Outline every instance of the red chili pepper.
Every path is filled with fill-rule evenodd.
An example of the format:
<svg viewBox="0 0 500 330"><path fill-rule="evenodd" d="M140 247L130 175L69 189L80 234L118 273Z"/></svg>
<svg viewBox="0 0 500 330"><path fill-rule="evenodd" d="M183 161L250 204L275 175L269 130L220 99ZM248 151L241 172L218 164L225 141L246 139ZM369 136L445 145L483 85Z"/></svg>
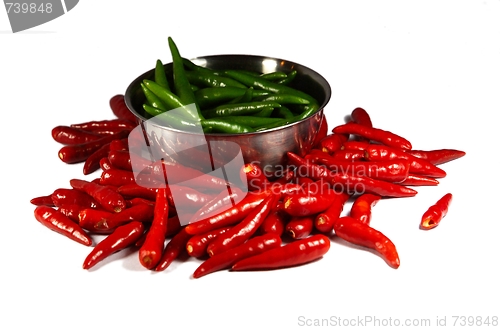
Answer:
<svg viewBox="0 0 500 330"><path fill-rule="evenodd" d="M99 165L100 167L103 171L115 168L116 167L112 166L107 157L103 158L101 158L100 162L99 160Z"/></svg>
<svg viewBox="0 0 500 330"><path fill-rule="evenodd" d="M97 140L103 137L97 134L73 127L67 126L57 126L52 129L51 133L54 140L59 143L68 145L79 144Z"/></svg>
<svg viewBox="0 0 500 330"><path fill-rule="evenodd" d="M246 242L232 249L220 253L206 260L197 268L193 274L193 278L198 278L223 269L229 268L237 262L244 259L257 255L266 251L280 247L282 242L279 236L275 234L264 234L264 235L251 238Z"/></svg>
<svg viewBox="0 0 500 330"><path fill-rule="evenodd" d="M436 150L427 150L429 151L421 150L411 150L405 151L408 153L418 158L424 159L435 165L439 165L448 162L462 157L467 154L463 151L451 149L438 149Z"/></svg>
<svg viewBox="0 0 500 330"><path fill-rule="evenodd" d="M77 223L79 223L79 212L85 209L86 209L86 207L76 204L65 204L58 207L58 211L60 212L69 218L73 221Z"/></svg>
<svg viewBox="0 0 500 330"><path fill-rule="evenodd" d="M239 203L224 211L210 216L202 220L190 223L186 227L186 232L192 235L200 234L217 228L233 225L241 221L267 197L271 192L268 190L261 192L249 192Z"/></svg>
<svg viewBox="0 0 500 330"><path fill-rule="evenodd" d="M103 146L108 143L115 139L120 139L126 137L129 133L124 131L115 135L105 136L97 140L89 142L79 144L69 145L65 146L60 149L58 154L60 159L64 162L69 164L83 162L95 152Z"/></svg>
<svg viewBox="0 0 500 330"><path fill-rule="evenodd" d="M102 172L100 178L100 184L104 186L113 186L117 187L122 186L128 184L135 183L135 178L133 172L119 169L110 169Z"/></svg>
<svg viewBox="0 0 500 330"><path fill-rule="evenodd" d="M186 186L174 185L169 185L168 188L170 197L169 200L172 206L179 210L189 213L195 213L199 209L204 206L213 199L212 195L207 194Z"/></svg>
<svg viewBox="0 0 500 330"><path fill-rule="evenodd" d="M76 189L62 188L58 188L51 194L51 198L54 205L58 207L69 204L75 204L80 205L86 208L97 208L98 205L94 198L93 198L86 193L82 191Z"/></svg>
<svg viewBox="0 0 500 330"><path fill-rule="evenodd" d="M331 155L331 157L340 161L359 161L364 160L365 156L365 152L361 150L346 149L342 149L335 152Z"/></svg>
<svg viewBox="0 0 500 330"><path fill-rule="evenodd" d="M91 238L80 226L57 210L45 205L40 205L35 208L34 213L36 220L46 227L75 241L86 246L91 246L93 243Z"/></svg>
<svg viewBox="0 0 500 330"><path fill-rule="evenodd" d="M207 250L209 256L213 256L217 254L240 245L247 240L257 231L259 227L270 212L275 206L280 196L277 194L270 194L240 222L224 233L220 235L212 242L208 245Z"/></svg>
<svg viewBox="0 0 500 330"><path fill-rule="evenodd" d="M53 202L51 194L46 196L41 196L33 198L30 201L30 203L37 206L44 205L52 207L55 206L54 202Z"/></svg>
<svg viewBox="0 0 500 330"><path fill-rule="evenodd" d="M347 192L350 194L359 193L371 193L386 197L411 197L416 195L417 191L407 187L394 183L374 179L364 176L358 176L339 173L335 173L329 179L334 189Z"/></svg>
<svg viewBox="0 0 500 330"><path fill-rule="evenodd" d="M84 208L79 211L78 216L78 223L80 227L90 232L94 233L105 234L109 234L113 232L113 228L104 228L98 227L98 224L105 220L110 219L114 213L103 210L101 210L86 208Z"/></svg>
<svg viewBox="0 0 500 330"><path fill-rule="evenodd" d="M222 191L204 205L199 208L194 214L190 222L191 223L205 219L209 216L226 209L237 204L244 198L246 194L240 189L236 187L230 187L230 189Z"/></svg>
<svg viewBox="0 0 500 330"><path fill-rule="evenodd" d="M209 244L219 236L224 233L228 231L228 230L233 227L229 226L220 228L201 234L192 236L188 241L186 245L186 249L189 255L196 258L201 258L207 256L207 248Z"/></svg>
<svg viewBox="0 0 500 330"><path fill-rule="evenodd" d="M296 216L300 217L314 215L324 211L329 207L335 198L335 194L329 191L319 191L314 194L307 190L305 193L300 193L296 194L286 195L283 200L283 210L288 214L292 216Z"/></svg>
<svg viewBox="0 0 500 330"><path fill-rule="evenodd" d="M267 189L270 183L268 179L264 174L260 166L254 163L248 163L244 164L240 172L240 175L242 182L246 182L248 189L252 191L257 190Z"/></svg>
<svg viewBox="0 0 500 330"><path fill-rule="evenodd" d="M401 159L410 161L410 174L417 174L426 176L430 177L441 178L446 176L446 172L424 159L419 158L412 155L404 151L382 145L370 145L365 151L365 158L370 161L392 160L396 159L403 160Z"/></svg>
<svg viewBox="0 0 500 330"><path fill-rule="evenodd" d="M135 182L129 183L118 187L117 192L126 198L132 198L137 197L142 198L153 201L157 199L156 198L158 188L151 188L145 187L140 185Z"/></svg>
<svg viewBox="0 0 500 330"><path fill-rule="evenodd" d="M70 127L76 128L91 132L95 131L99 131L105 129L117 129L122 130L127 132L127 134L136 127L135 123L127 120L121 119L112 119L110 120L104 120L92 121L75 124L71 124Z"/></svg>
<svg viewBox="0 0 500 330"><path fill-rule="evenodd" d="M186 251L186 245L188 241L192 235L187 233L185 227L177 233L166 245L159 263L155 268L155 271L162 271L168 268L168 266L182 253L180 252Z"/></svg>
<svg viewBox="0 0 500 330"><path fill-rule="evenodd" d="M285 226L289 219L289 217L287 213L277 207L275 210L271 211L268 215L264 220L262 224L259 228L259 231L262 235L267 234L274 234L280 237L282 236L285 230ZM278 203L281 204L283 203Z"/></svg>
<svg viewBox="0 0 500 330"><path fill-rule="evenodd" d="M285 230L291 238L296 239L302 239L308 237L312 233L314 226L314 216L304 216L302 217L292 217L286 225Z"/></svg>
<svg viewBox="0 0 500 330"><path fill-rule="evenodd" d="M366 127L373 127L372 121L369 115L365 109L359 107L354 109L351 113L351 117L355 124L356 123L362 125Z"/></svg>
<svg viewBox="0 0 500 330"><path fill-rule="evenodd" d="M154 212L155 206L151 204L139 203L131 207L125 209L118 213L114 213L108 218L101 219L101 220L94 224L93 229L96 231L104 231L113 229L125 223L133 221L148 222L153 220L154 216Z"/></svg>
<svg viewBox="0 0 500 330"><path fill-rule="evenodd" d="M364 151L370 144L369 142L356 140L350 140L352 141L347 141L343 144L341 149L344 150L357 150Z"/></svg>
<svg viewBox="0 0 500 330"><path fill-rule="evenodd" d="M144 229L143 223L136 221L134 221L118 227L109 235L99 242L84 260L83 269L89 269L113 254L126 248L132 245L143 235Z"/></svg>
<svg viewBox="0 0 500 330"><path fill-rule="evenodd" d="M70 184L73 188L84 192L90 196L106 210L113 212L119 212L123 210L126 206L124 198L112 188L95 183L79 179L70 179Z"/></svg>
<svg viewBox="0 0 500 330"><path fill-rule="evenodd" d="M314 180L318 180L322 178L326 178L332 173L326 167L315 164L311 161L305 159L296 154L291 152L287 152L287 159L289 164L296 167L296 172L300 174L298 175L312 178Z"/></svg>
<svg viewBox="0 0 500 330"><path fill-rule="evenodd" d="M400 264L400 260L394 243L381 232L351 217L346 216L338 219L334 224L334 231L337 236L351 243L375 250L391 267L398 268Z"/></svg>
<svg viewBox="0 0 500 330"><path fill-rule="evenodd" d="M127 106L124 99L124 95L120 94L117 94L111 98L109 102L111 110L116 117L129 121L133 123L137 122L137 119L132 112L131 113Z"/></svg>
<svg viewBox="0 0 500 330"><path fill-rule="evenodd" d="M129 151L123 150L110 150L108 157L109 161L111 164L113 166L120 169L129 171L133 171L133 169L131 161L131 157ZM135 157L134 160L135 162Z"/></svg>
<svg viewBox="0 0 500 330"><path fill-rule="evenodd" d="M333 231L333 227L335 222L340 216L345 204L349 198L349 194L344 192L342 193L338 193L329 207L325 211L318 214L315 219L314 223L314 227L319 231L323 233L330 233Z"/></svg>
<svg viewBox="0 0 500 330"><path fill-rule="evenodd" d="M387 146L390 146L398 149L411 150L412 146L410 142L404 138L398 135L391 132L387 131L381 129L358 124L354 122L350 122L345 124L337 126L333 130L334 133L341 134L351 134L363 137L370 140L374 141L379 142Z"/></svg>
<svg viewBox="0 0 500 330"><path fill-rule="evenodd" d="M315 148L319 146L320 141L328 135L328 124L326 116L325 117L324 112L321 117L321 121L316 135L312 144L313 148Z"/></svg>
<svg viewBox="0 0 500 330"><path fill-rule="evenodd" d="M87 175L96 171L100 168L100 163L101 159L108 157L108 156L110 149L110 143L106 143L94 152L85 160L83 168L83 175Z"/></svg>
<svg viewBox="0 0 500 330"><path fill-rule="evenodd" d="M408 174L408 177L404 180L398 183L399 184L407 186L437 186L439 183L439 181L433 178L428 177L414 174Z"/></svg>
<svg viewBox="0 0 500 330"><path fill-rule="evenodd" d="M330 247L330 240L325 236L321 234L317 234L304 239L292 241L291 243L269 250L254 256L243 259L235 263L232 267L232 271L255 270L262 270L282 268L300 265L316 260L320 258L327 253Z"/></svg>
<svg viewBox="0 0 500 330"><path fill-rule="evenodd" d="M452 200L452 193L447 193L441 198L424 213L421 220L420 227L422 229L426 229L428 230L436 227L446 215Z"/></svg>
<svg viewBox="0 0 500 330"><path fill-rule="evenodd" d="M128 140L128 138L124 138L126 139L117 139L113 140L110 144L110 150L113 151L129 151Z"/></svg>
<svg viewBox="0 0 500 330"><path fill-rule="evenodd" d="M350 211L350 217L356 219L365 224L369 225L371 220L372 207L376 205L381 198L381 196L367 193L365 193L357 197L354 201Z"/></svg>
<svg viewBox="0 0 500 330"><path fill-rule="evenodd" d="M144 242L139 250L139 258L140 262L145 268L150 269L154 268L160 260L163 252L168 223L169 210L168 195L168 190L165 188L158 188L157 195L155 203L153 219L151 226L148 231Z"/></svg>
<svg viewBox="0 0 500 330"><path fill-rule="evenodd" d="M348 141L348 135L342 134L337 134L333 133L335 134L330 134L325 137L318 142L317 148L323 151L324 152L330 153L330 154L340 150L344 142Z"/></svg>

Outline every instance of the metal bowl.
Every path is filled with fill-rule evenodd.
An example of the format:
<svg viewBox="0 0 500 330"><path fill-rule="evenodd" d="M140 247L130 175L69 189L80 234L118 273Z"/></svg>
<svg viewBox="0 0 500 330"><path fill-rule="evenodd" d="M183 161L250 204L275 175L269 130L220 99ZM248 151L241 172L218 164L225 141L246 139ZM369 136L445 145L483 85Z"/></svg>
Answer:
<svg viewBox="0 0 500 330"><path fill-rule="evenodd" d="M331 88L325 78L308 67L289 61L270 57L249 55L214 55L200 57L192 59L195 64L216 70L229 69L241 69L267 73L276 71L289 72L296 69L297 75L290 86L310 94L318 101L319 110L307 118L297 122L273 129L258 132L239 134L230 134L210 133L202 134L183 131L163 126L157 122L153 122L146 116L142 106L145 100L140 84L145 79L151 79L154 75L154 69L144 73L135 79L128 87L125 94L125 101L127 106L136 117L143 131L149 139L149 144L155 144L162 153L166 153L168 158L175 158L182 159L192 165L198 160L203 163L203 153L210 155L211 163L206 170L217 167L217 163L226 164L232 161L240 152L245 163L258 163L268 177L277 177L286 168L286 152L290 151L300 155L305 155L311 148L321 122L324 109L331 97ZM164 65L168 75L172 72L172 62ZM163 154L157 154L156 158L163 158ZM214 165L213 158L217 154L217 160Z"/></svg>

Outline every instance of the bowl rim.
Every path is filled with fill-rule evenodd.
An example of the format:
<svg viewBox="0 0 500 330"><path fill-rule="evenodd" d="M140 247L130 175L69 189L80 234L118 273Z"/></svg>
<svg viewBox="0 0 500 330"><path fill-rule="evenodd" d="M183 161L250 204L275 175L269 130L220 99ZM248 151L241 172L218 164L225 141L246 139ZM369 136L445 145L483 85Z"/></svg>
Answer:
<svg viewBox="0 0 500 330"><path fill-rule="evenodd" d="M144 78L153 76L155 68L149 70L136 77L127 87L124 96L124 100L127 107L141 123L147 121L149 125L175 132L192 135L202 135L213 137L229 137L242 136L249 137L253 135L261 135L270 132L274 132L294 126L309 120L319 114L323 114L325 108L328 104L331 98L331 86L325 77L314 70L306 66L296 62L275 57L261 55L241 54L217 54L213 55L198 56L188 60L195 62L195 61L228 57L241 58L249 58L265 60L270 60L281 64L280 67L287 65L300 68L320 78L322 87L325 87L325 99L319 105L318 110L307 117L297 121L277 127L261 131L231 134L227 133L203 133L186 131L162 125L150 120L154 118L146 118L135 110L132 100L132 96L133 92ZM163 63L164 67L171 66L173 62Z"/></svg>

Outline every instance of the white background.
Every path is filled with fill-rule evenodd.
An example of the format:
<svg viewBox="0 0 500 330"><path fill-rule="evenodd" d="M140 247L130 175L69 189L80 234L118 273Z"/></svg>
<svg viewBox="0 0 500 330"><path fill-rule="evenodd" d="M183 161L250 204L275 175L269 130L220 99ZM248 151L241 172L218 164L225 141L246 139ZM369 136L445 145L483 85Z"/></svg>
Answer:
<svg viewBox="0 0 500 330"><path fill-rule="evenodd" d="M454 316L500 317L499 284L498 146L500 98L500 1L331 1L259 1L238 4L234 1L85 1L62 17L24 32L12 34L5 11L0 10L0 106L3 116L1 135L2 150L0 296L3 304L0 314L1 329L49 328L54 329L193 329L208 326L219 329L302 329L300 319L355 318L369 316L383 320L428 319L447 318L447 327L452 327ZM140 267L136 254L119 253L90 272L82 269L83 260L91 250L44 228L34 218L30 198L51 193L55 188L68 187L70 178L93 179L100 174L82 175L82 164L65 165L56 157L59 146L49 135L53 126L113 118L107 102L115 94L124 93L130 81L153 67L156 60L171 61L166 37L172 36L184 57L229 53L267 55L299 62L321 73L331 84L333 95L325 111L330 127L340 124L355 107L365 107L376 126L408 137L415 149L455 148L468 152L465 157L441 166L448 174L437 187L420 187L414 198L383 200L373 210L372 225L390 237L398 248L402 266L395 271L373 253L335 240L327 256L315 263L286 270L245 273L220 272L195 280L189 278L200 261L175 262L167 271L155 274ZM449 213L438 228L422 232L418 226L423 211L448 191L455 195Z"/></svg>

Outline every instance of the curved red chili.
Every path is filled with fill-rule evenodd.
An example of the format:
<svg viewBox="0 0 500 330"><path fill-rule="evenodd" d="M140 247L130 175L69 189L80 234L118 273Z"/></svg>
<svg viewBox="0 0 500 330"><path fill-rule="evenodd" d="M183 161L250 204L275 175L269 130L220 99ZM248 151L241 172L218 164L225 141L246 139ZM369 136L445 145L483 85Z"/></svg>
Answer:
<svg viewBox="0 0 500 330"><path fill-rule="evenodd" d="M453 197L451 193L447 193L442 197L424 213L422 217L420 225L421 229L426 229L428 230L436 227L446 215L447 213Z"/></svg>
<svg viewBox="0 0 500 330"><path fill-rule="evenodd" d="M209 244L219 236L224 233L228 231L233 226L224 227L220 228L201 234L192 236L186 244L186 249L188 254L193 257L197 258L201 258L207 255L207 248Z"/></svg>
<svg viewBox="0 0 500 330"><path fill-rule="evenodd" d="M371 118L366 110L360 107L354 109L351 113L351 117L354 122L361 125L368 127L373 127L372 121Z"/></svg>
<svg viewBox="0 0 500 330"><path fill-rule="evenodd" d="M340 173L334 173L329 179L331 184L334 188L351 194L356 193L371 193L386 197L411 197L416 195L417 191L407 187L398 184L380 180L378 180L364 176L359 176Z"/></svg>
<svg viewBox="0 0 500 330"><path fill-rule="evenodd" d="M41 196L33 198L30 201L30 203L37 206L42 205L51 206L51 207L55 206L54 202L53 202L51 194L46 196Z"/></svg>
<svg viewBox="0 0 500 330"><path fill-rule="evenodd" d="M315 219L314 223L314 227L319 231L323 233L331 233L335 222L340 216L343 210L345 204L350 196L346 192L342 192L337 194L329 207L324 211L318 214Z"/></svg>
<svg viewBox="0 0 500 330"><path fill-rule="evenodd" d="M98 149L91 154L85 161L83 167L83 175L87 175L96 171L100 168L101 163L101 159L108 157L108 156L110 149L110 143L107 143L103 145Z"/></svg>
<svg viewBox="0 0 500 330"><path fill-rule="evenodd" d="M424 159L428 161L434 165L438 165L460 158L467 154L463 151L452 149L437 149L435 150L411 150L405 151L408 153L416 157Z"/></svg>
<svg viewBox="0 0 500 330"><path fill-rule="evenodd" d="M209 256L213 256L217 254L240 245L247 240L257 231L259 227L270 212L275 206L280 196L277 194L270 194L241 221L224 233L220 235L212 242L208 245L207 250Z"/></svg>
<svg viewBox="0 0 500 330"><path fill-rule="evenodd" d="M129 121L133 123L137 122L137 119L134 114L130 111L126 105L123 94L117 94L110 99L109 104L112 111L114 115L118 118L123 119Z"/></svg>
<svg viewBox="0 0 500 330"><path fill-rule="evenodd" d="M150 227L146 235L144 243L141 246L139 250L139 259L141 264L147 269L151 269L157 265L161 258L163 252L165 239L167 230L169 212L168 193L167 189L163 188L159 188L157 191L157 195L153 212L153 219Z"/></svg>
<svg viewBox="0 0 500 330"><path fill-rule="evenodd" d="M269 187L270 183L268 179L263 172L260 166L254 163L247 163L242 166L240 173L240 175L242 182L246 182L248 189L252 191L259 190L267 189Z"/></svg>
<svg viewBox="0 0 500 330"><path fill-rule="evenodd" d="M83 266L84 269L89 269L113 254L126 248L132 245L143 235L144 229L143 223L136 221L134 221L118 227L110 234L100 241L87 256L84 261Z"/></svg>
<svg viewBox="0 0 500 330"><path fill-rule="evenodd" d="M173 237L166 245L161 258L159 262L155 268L155 271L162 271L168 268L168 267L182 252L186 250L186 245L188 241L192 235L187 233L185 227L176 234Z"/></svg>
<svg viewBox="0 0 500 330"><path fill-rule="evenodd" d="M45 205L40 205L35 208L34 213L36 220L46 227L75 241L86 246L90 246L93 244L92 239L80 226L63 214L57 210Z"/></svg>
<svg viewBox="0 0 500 330"><path fill-rule="evenodd" d="M285 230L291 238L296 239L302 239L308 237L312 233L314 226L314 216L305 216L301 217L293 217L286 223Z"/></svg>
<svg viewBox="0 0 500 330"><path fill-rule="evenodd" d="M282 268L300 265L316 260L320 258L327 253L330 247L330 240L324 234L318 234L299 240L295 240L287 244L264 252L254 256L243 259L237 262L232 266L232 270L236 271L253 270L264 270Z"/></svg>
<svg viewBox="0 0 500 330"><path fill-rule="evenodd" d="M106 210L113 212L119 212L123 210L126 206L125 199L118 193L112 188L95 183L79 179L71 179L70 184L73 188L85 192L90 196Z"/></svg>
<svg viewBox="0 0 500 330"><path fill-rule="evenodd" d="M351 217L347 216L338 219L334 224L334 231L337 236L351 243L375 250L391 267L396 268L400 267L400 260L395 246L393 242L381 232Z"/></svg>
<svg viewBox="0 0 500 330"><path fill-rule="evenodd" d="M250 257L281 246L281 238L275 234L264 234L264 235L251 238L246 242L232 249L228 250L209 258L205 261L194 271L193 276L195 278L199 278L208 274L230 267L240 260Z"/></svg>
<svg viewBox="0 0 500 330"><path fill-rule="evenodd" d="M68 126L57 126L52 129L51 133L54 140L59 143L68 145L79 144L97 140L103 137L93 132L86 131L82 129L77 128Z"/></svg>
<svg viewBox="0 0 500 330"><path fill-rule="evenodd" d="M313 215L317 214L326 210L331 204L335 197L336 194L324 191L319 191L316 193L312 193L306 190L306 193L300 193L288 195L284 197L283 202L283 210L287 213L292 216L300 216L298 217Z"/></svg>
<svg viewBox="0 0 500 330"><path fill-rule="evenodd" d="M364 193L366 194L362 194L355 199L351 207L350 213L350 217L358 220L365 224L369 225L371 220L372 207L376 205L381 198L381 196L368 193Z"/></svg>
<svg viewBox="0 0 500 330"><path fill-rule="evenodd" d="M342 134L351 134L363 137L370 140L382 143L383 144L392 147L405 150L411 150L412 146L410 142L406 139L398 135L388 131L383 130L378 128L370 127L352 122L351 122L338 126L333 129L333 133Z"/></svg>
<svg viewBox="0 0 500 330"><path fill-rule="evenodd" d="M274 234L281 237L285 230L285 226L289 219L289 215L278 207L271 211L268 215L264 220L262 224L259 228L259 232L264 235L265 234ZM277 204L282 204L281 202Z"/></svg>
<svg viewBox="0 0 500 330"><path fill-rule="evenodd" d="M58 188L51 194L51 198L54 205L58 207L69 204L76 204L86 208L97 208L98 204L95 199L88 194L82 191L76 189L64 188Z"/></svg>

